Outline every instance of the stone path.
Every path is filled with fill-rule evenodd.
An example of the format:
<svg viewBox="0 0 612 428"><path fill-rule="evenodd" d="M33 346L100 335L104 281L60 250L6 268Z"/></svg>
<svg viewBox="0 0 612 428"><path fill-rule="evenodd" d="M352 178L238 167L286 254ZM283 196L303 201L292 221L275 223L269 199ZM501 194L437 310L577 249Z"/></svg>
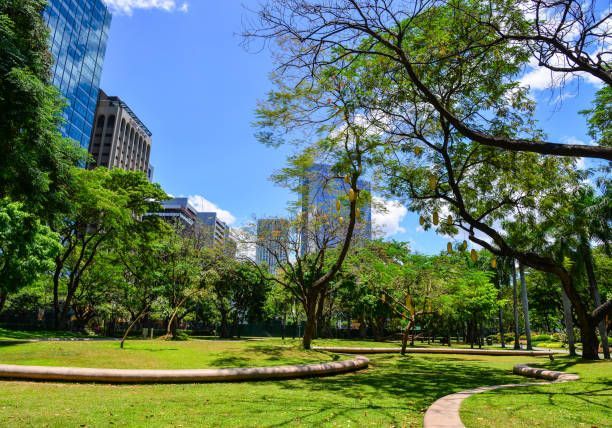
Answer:
<svg viewBox="0 0 612 428"><path fill-rule="evenodd" d="M513 369L513 373L525 376L547 380L544 382L532 382L526 383L485 386L463 391L445 396L439 399L430 406L424 416L424 428L465 428L460 418L460 407L463 400L475 394L502 388L529 386L546 384L569 381L580 379L578 375L529 367L530 366L518 364Z"/></svg>

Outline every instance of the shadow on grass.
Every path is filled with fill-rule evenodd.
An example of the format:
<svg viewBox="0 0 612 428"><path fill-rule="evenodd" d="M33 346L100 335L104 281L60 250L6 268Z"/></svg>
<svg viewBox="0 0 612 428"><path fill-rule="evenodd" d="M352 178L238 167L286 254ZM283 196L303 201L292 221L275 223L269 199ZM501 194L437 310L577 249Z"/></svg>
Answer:
<svg viewBox="0 0 612 428"><path fill-rule="evenodd" d="M315 415L320 418L322 412L329 412L329 422L342 422L343 413L356 410L366 412L375 411L395 424L400 422L393 417L391 410L396 407L384 404L384 400L396 399L400 401L404 410L421 415L437 399L447 394L481 386L528 381L523 378L512 374L510 369L501 369L484 366L477 361L462 359L445 358L427 359L419 357L376 356L370 360L370 368L356 373L326 378L316 378L293 382L281 383L280 387L286 389L305 390L307 397L309 391L325 391L352 401L354 405L344 410L334 406L326 407L322 406L316 413L299 415L302 422L308 423L309 418ZM295 421L291 418L275 426L281 426Z"/></svg>
<svg viewBox="0 0 612 428"><path fill-rule="evenodd" d="M238 367L247 367L251 365L250 361L248 358L237 356L229 356L227 357L223 357L215 359L210 362L211 367L220 368L232 367L230 368Z"/></svg>

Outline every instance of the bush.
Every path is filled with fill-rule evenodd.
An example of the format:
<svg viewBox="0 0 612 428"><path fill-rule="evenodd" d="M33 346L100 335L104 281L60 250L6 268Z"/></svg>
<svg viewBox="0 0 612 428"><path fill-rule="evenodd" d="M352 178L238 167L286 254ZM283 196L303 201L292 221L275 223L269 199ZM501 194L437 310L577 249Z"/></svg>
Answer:
<svg viewBox="0 0 612 428"><path fill-rule="evenodd" d="M533 341L543 342L547 342L554 341L553 336L549 334L536 334L538 335L534 335L532 338Z"/></svg>
<svg viewBox="0 0 612 428"><path fill-rule="evenodd" d="M189 336L186 330L177 330L176 334L176 338L174 340L180 341L184 341L189 340Z"/></svg>

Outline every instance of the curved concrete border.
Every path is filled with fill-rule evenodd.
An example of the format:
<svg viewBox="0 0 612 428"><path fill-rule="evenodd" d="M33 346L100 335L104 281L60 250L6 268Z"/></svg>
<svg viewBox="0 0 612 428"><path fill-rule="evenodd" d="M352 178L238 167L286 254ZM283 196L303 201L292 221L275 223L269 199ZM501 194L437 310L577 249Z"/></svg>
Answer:
<svg viewBox="0 0 612 428"><path fill-rule="evenodd" d="M361 355L351 360L324 363L301 365L290 365L271 367L208 369L157 370L85 368L40 366L0 365L0 378L8 379L76 382L125 383L175 383L228 382L262 380L291 379L297 378L332 375L351 372L367 368L369 360Z"/></svg>
<svg viewBox="0 0 612 428"><path fill-rule="evenodd" d="M537 351L515 350L479 349L451 348L415 348L407 347L406 353L441 354L456 354L479 355L495 355L518 356L553 356L553 351ZM401 353L401 348L386 348L382 347L378 348L333 347L332 347L314 347L311 349L338 353L359 354Z"/></svg>
<svg viewBox="0 0 612 428"><path fill-rule="evenodd" d="M559 382L578 380L579 376L575 374L533 368L523 364L514 365L513 373L524 376L543 379L547 382L530 382L526 383L485 386L463 391L445 396L434 402L427 410L424 417L424 428L463 428L465 427L460 418L460 407L463 400L475 394L503 388L518 387L548 384Z"/></svg>

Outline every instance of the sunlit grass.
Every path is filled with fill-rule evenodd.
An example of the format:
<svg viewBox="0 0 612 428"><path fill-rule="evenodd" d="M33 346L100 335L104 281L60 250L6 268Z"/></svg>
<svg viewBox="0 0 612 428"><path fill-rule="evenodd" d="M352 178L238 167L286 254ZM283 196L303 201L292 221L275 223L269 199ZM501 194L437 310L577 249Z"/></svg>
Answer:
<svg viewBox="0 0 612 428"><path fill-rule="evenodd" d="M339 357L326 352L301 350L296 344L282 345L280 341L215 341L201 340L179 341L147 340L134 340L126 342L124 349L120 349L119 341L74 342L70 341L22 343L18 344L0 342L0 363L9 364L55 366L95 367L106 368L178 369L221 367L240 367L291 364L301 364L331 361Z"/></svg>
<svg viewBox="0 0 612 428"><path fill-rule="evenodd" d="M283 381L235 383L139 385L114 385L0 381L0 426L180 426L213 426L217 427L256 426L393 426L398 427L421 426L424 412L435 399L450 393L478 386L532 381L510 373L515 363L549 364L547 358L495 356L413 354L402 357L396 354L370 355L370 368L360 372L330 377ZM0 347L0 362L7 363L93 366L97 367L158 368L234 367L327 361L337 358L332 354L314 351L306 352L299 348L299 340L266 339L238 341L198 340L182 342L150 341L129 341L125 350L120 350L117 342L52 342L13 344ZM568 383L551 386L555 399L564 404L566 387L571 394L567 400L582 400L584 408L576 410L584 423L600 424L610 396L596 390L596 386L580 387ZM549 406L549 395L535 394L531 398L524 396L532 408L542 408L546 417L538 421L546 426L556 426L550 422L565 418L564 407ZM374 341L316 340L316 345L357 346L376 346ZM579 370L590 365L565 357L555 362L555 367ZM520 412L514 421L517 425L532 426L533 418ZM471 410L476 418L497 415L489 408ZM506 416L502 415L491 426L504 426ZM597 375L610 377L610 373L600 369L591 371ZM487 395L493 408L498 401L493 393ZM471 426L481 426L480 420L468 419ZM379 344L397 347L396 343ZM609 365L596 366L607 370Z"/></svg>
<svg viewBox="0 0 612 428"><path fill-rule="evenodd" d="M566 372L580 374L581 380L550 385L504 389L476 395L471 397L463 403L461 411L462 421L469 427L497 427L501 426L516 427L536 426L541 427L612 427L612 361L580 362L574 359L562 358L552 363L538 364L543 367Z"/></svg>

